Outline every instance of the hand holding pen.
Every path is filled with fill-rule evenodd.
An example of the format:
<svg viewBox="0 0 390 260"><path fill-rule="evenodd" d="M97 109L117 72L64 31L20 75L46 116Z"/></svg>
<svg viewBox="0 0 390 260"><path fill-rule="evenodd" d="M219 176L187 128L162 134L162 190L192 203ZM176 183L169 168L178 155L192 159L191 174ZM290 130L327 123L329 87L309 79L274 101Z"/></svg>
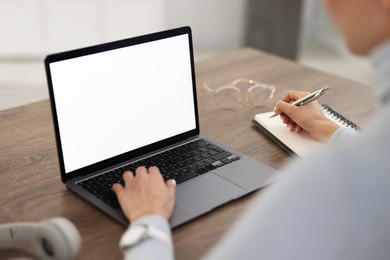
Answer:
<svg viewBox="0 0 390 260"><path fill-rule="evenodd" d="M339 127L339 126L325 116L317 102L312 102L319 99L329 87L326 86L308 95L307 92L295 91L290 91L276 104L274 112L280 116L283 122L292 132L301 132L303 128L306 131L316 140L323 142L328 142L332 135Z"/></svg>
<svg viewBox="0 0 390 260"><path fill-rule="evenodd" d="M330 87L328 86L323 86L322 88L312 93L291 103L293 105L297 106L301 106L311 102L317 100L324 94L326 90L330 89ZM275 114L270 117L271 118L276 116L279 115L275 113Z"/></svg>

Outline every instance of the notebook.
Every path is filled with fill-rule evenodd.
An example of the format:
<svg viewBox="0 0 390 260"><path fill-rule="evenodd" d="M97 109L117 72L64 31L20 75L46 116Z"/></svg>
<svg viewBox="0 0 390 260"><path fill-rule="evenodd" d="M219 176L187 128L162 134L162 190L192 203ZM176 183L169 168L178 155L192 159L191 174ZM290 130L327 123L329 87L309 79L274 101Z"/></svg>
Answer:
<svg viewBox="0 0 390 260"><path fill-rule="evenodd" d="M170 225L176 227L221 205L258 189L272 182L275 172L272 168L224 145L216 143L208 138L200 135L191 30L188 26L174 29L46 56L45 62L58 154L61 178L63 183L81 197L124 225L128 225L128 221L122 213L111 187L113 183L118 182L123 184L122 175L125 170L133 171L139 166L158 166L166 180L172 178L177 181L176 203Z"/></svg>
<svg viewBox="0 0 390 260"><path fill-rule="evenodd" d="M297 155L300 157L304 157L315 149L322 147L324 143L314 140L304 129L301 133L291 132L281 120L280 117L269 118L275 113L272 111L270 112L256 114L252 122L256 127L277 144L287 153L291 155ZM337 112L327 105L323 104L321 108L325 115L334 122L341 126L348 127L356 131L361 130L358 126Z"/></svg>

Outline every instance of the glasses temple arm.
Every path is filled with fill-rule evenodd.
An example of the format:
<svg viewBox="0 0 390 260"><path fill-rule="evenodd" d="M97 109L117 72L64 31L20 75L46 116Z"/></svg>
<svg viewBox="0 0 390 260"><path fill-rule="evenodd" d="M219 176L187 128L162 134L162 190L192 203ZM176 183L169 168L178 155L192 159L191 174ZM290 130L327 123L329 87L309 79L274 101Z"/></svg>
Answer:
<svg viewBox="0 0 390 260"><path fill-rule="evenodd" d="M203 86L208 92L213 93L214 93L214 90L209 87L206 82L202 81Z"/></svg>

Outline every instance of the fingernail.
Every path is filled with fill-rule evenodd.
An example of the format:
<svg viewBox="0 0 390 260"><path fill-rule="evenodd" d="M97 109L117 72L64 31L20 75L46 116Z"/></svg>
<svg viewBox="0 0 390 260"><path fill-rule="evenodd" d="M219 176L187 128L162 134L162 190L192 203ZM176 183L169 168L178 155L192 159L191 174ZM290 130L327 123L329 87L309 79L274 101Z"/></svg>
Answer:
<svg viewBox="0 0 390 260"><path fill-rule="evenodd" d="M175 186L176 186L176 182L173 178L172 180L172 185Z"/></svg>

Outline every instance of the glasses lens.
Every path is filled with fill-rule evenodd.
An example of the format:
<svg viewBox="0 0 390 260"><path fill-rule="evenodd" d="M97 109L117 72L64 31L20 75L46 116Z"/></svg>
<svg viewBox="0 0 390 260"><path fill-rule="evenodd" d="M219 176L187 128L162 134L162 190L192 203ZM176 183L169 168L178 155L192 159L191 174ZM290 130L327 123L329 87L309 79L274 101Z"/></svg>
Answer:
<svg viewBox="0 0 390 260"><path fill-rule="evenodd" d="M273 86L261 85L256 85L248 89L248 101L249 101L251 105L258 107L259 106L265 106L271 100L272 100L275 89Z"/></svg>
<svg viewBox="0 0 390 260"><path fill-rule="evenodd" d="M216 103L220 108L225 109L231 109L237 107L240 103L241 102L240 91L237 89L233 87L224 87L224 88L217 89L219 90L215 93L215 99Z"/></svg>

